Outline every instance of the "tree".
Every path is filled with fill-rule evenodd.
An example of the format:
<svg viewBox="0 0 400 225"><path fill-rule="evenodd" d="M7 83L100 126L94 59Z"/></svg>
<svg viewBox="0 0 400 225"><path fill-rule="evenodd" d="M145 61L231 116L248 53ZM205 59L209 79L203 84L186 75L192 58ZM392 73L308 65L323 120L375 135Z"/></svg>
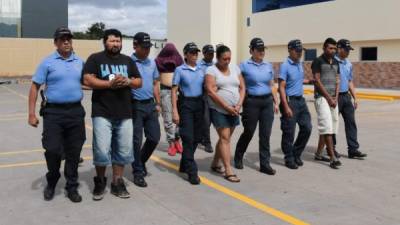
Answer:
<svg viewBox="0 0 400 225"><path fill-rule="evenodd" d="M106 26L105 24L101 22L98 22L93 24L84 32L73 32L73 34L75 39L81 39L98 40L102 38L103 38L104 32L106 28Z"/></svg>

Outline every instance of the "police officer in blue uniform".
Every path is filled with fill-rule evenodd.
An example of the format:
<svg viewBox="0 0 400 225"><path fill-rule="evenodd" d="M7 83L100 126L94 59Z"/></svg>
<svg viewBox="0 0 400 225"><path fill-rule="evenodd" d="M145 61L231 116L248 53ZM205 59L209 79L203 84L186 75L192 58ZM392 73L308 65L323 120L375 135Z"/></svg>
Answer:
<svg viewBox="0 0 400 225"><path fill-rule="evenodd" d="M237 169L243 169L243 158L249 144L253 136L258 123L259 125L259 146L260 172L270 175L274 175L276 172L270 165L270 139L274 116L274 112L278 113L277 97L272 91L274 83L274 71L271 63L264 61L265 51L266 47L262 39L258 38L251 39L250 47L251 58L241 63L240 68L246 84L246 95L243 106L242 121L244 128L244 130L239 139L236 148L234 159L234 164Z"/></svg>
<svg viewBox="0 0 400 225"><path fill-rule="evenodd" d="M311 116L305 100L303 96L304 93L303 82L309 82L304 79L304 71L303 64L300 60L304 49L300 40L296 39L288 42L288 49L289 55L280 66L279 85L279 90L281 102L280 104L281 118L281 128L282 132L281 147L285 157L285 165L291 169L296 169L304 164L301 159L301 155L308 141L312 131ZM296 124L299 126L299 132L295 142L294 140L295 136Z"/></svg>
<svg viewBox="0 0 400 225"><path fill-rule="evenodd" d="M213 153L213 148L211 143L210 134L210 128L211 124L210 115L210 111L207 99L208 99L208 96L206 92L204 92L204 124L201 143L204 147L204 150L209 153ZM208 44L203 47L202 51L203 55L203 60L202 58L199 62L199 67L204 71L202 72L206 73L207 68L213 65L214 65L214 59L215 51L213 46Z"/></svg>
<svg viewBox="0 0 400 225"><path fill-rule="evenodd" d="M134 179L134 184L140 187L147 187L147 184L144 178L147 174L145 164L148 160L159 143L160 137L160 126L158 116L161 110L160 105L160 90L159 73L154 60L148 58L152 44L149 34L140 31L139 33L135 34L133 44L135 52L131 57L136 64L142 77L142 87L138 89L132 89L133 104L132 102L133 111L132 109L134 132L133 138L134 156L135 160L132 164ZM145 135L146 139L142 147L143 130Z"/></svg>
<svg viewBox="0 0 400 225"><path fill-rule="evenodd" d="M65 156L65 163L64 174L67 181L65 188L67 192L67 197L73 202L80 202L82 199L77 189L79 185L78 180L78 166L82 147L86 139L85 132L85 111L81 104L83 96L82 87L82 75L83 61L73 52L72 45L72 33L67 27L62 27L57 29L54 35L54 43L57 49L56 51L42 61L32 79L32 83L29 96L29 124L34 127L38 126L39 122L36 116L35 109L38 93L41 86L45 84L45 89L43 95L43 100L40 114L43 116L43 125L42 144L45 151L45 155L48 171L46 175L47 185L44 191L44 199L48 201L54 197L55 189L57 183L60 177L59 171L63 153Z"/></svg>
<svg viewBox="0 0 400 225"><path fill-rule="evenodd" d="M357 127L355 119L355 111L358 106L356 95L355 88L353 81L353 68L352 64L349 60L348 57L351 50L354 50L351 45L350 41L346 39L342 39L337 42L338 52L336 59L338 60L340 68L340 82L338 102L339 113L341 114L344 120L345 128L346 139L348 147L348 154L349 158L363 158L368 155L359 151L359 143L357 139ZM333 138L334 145L336 146L336 135L334 135ZM335 150L336 155L340 155L336 152Z"/></svg>
<svg viewBox="0 0 400 225"><path fill-rule="evenodd" d="M192 42L185 45L183 51L184 53L185 63L177 68L175 71L173 79L172 97L173 113L173 120L175 124L179 125L183 146L183 151L180 166L180 172L188 173L188 180L192 185L196 185L200 184L200 179L198 175L198 169L194 158L194 154L197 147L201 140L201 135L203 123L203 90L205 74L197 64L198 54L200 51L195 43ZM179 104L177 93L179 89Z"/></svg>

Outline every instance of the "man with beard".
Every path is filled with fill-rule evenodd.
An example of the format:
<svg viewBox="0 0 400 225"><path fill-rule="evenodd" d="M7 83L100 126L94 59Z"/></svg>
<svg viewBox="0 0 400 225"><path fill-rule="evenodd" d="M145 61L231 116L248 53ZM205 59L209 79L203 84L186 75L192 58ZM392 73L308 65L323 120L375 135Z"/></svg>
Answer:
<svg viewBox="0 0 400 225"><path fill-rule="evenodd" d="M131 164L133 160L133 137L132 109L131 102L131 88L140 88L143 84L137 67L130 57L120 53L122 46L122 36L121 32L115 29L110 29L105 31L103 39L105 50L101 52L93 54L88 58L84 68L84 84L93 89L92 100L93 145L93 163L95 166L97 175L94 179L94 183L93 200L101 200L104 196L107 180L105 174L107 165L112 165L112 171L111 193L120 198L129 198L130 194L126 189L124 182L122 178L124 169L124 165Z"/></svg>

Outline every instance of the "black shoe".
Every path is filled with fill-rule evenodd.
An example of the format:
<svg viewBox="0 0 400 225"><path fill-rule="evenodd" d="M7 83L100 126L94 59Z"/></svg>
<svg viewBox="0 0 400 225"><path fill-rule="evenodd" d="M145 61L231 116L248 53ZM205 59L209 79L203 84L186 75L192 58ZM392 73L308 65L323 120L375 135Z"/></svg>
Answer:
<svg viewBox="0 0 400 225"><path fill-rule="evenodd" d="M302 166L304 165L304 164L300 157L295 157L294 162L296 163L294 164L298 164L296 165L300 167Z"/></svg>
<svg viewBox="0 0 400 225"><path fill-rule="evenodd" d="M243 160L242 159L238 160L235 159L234 162L234 166L237 170L238 169L242 170L244 168L243 164Z"/></svg>
<svg viewBox="0 0 400 225"><path fill-rule="evenodd" d="M213 153L213 151L214 151L212 146L210 145L212 144L207 144L203 146L205 146L205 150L204 148L205 152L209 153Z"/></svg>
<svg viewBox="0 0 400 225"><path fill-rule="evenodd" d="M202 182L201 181L198 175L196 174L193 175L191 174L188 175L188 180L190 184L194 185L198 185Z"/></svg>
<svg viewBox="0 0 400 225"><path fill-rule="evenodd" d="M143 164L143 175L145 178L148 174L146 166Z"/></svg>
<svg viewBox="0 0 400 225"><path fill-rule="evenodd" d="M81 157L80 156L79 163L80 164L82 164L84 161L85 160Z"/></svg>
<svg viewBox="0 0 400 225"><path fill-rule="evenodd" d="M294 169L292 170L298 169L298 168L297 164L293 161L287 161L286 163L285 161L285 166L290 169Z"/></svg>
<svg viewBox="0 0 400 225"><path fill-rule="evenodd" d="M72 202L77 203L82 201L82 197L81 196L77 190L73 190L75 191L69 191L67 194L67 196Z"/></svg>
<svg viewBox="0 0 400 225"><path fill-rule="evenodd" d="M55 192L55 188L48 186L47 185L43 192L44 199L45 201L49 201L53 199Z"/></svg>
<svg viewBox="0 0 400 225"><path fill-rule="evenodd" d="M263 173L270 175L274 175L276 174L276 170L274 170L268 163L268 165L260 167L260 172Z"/></svg>
<svg viewBox="0 0 400 225"><path fill-rule="evenodd" d="M93 192L93 200L98 201L103 199L105 192L105 190L107 182L107 178L105 177L102 178L102 179L99 177L94 177L94 182L95 186Z"/></svg>
<svg viewBox="0 0 400 225"><path fill-rule="evenodd" d="M126 188L126 187L122 178L119 178L116 184L112 183L111 184L111 194L112 194L120 198L127 199L125 198L130 198L130 195Z"/></svg>
<svg viewBox="0 0 400 225"><path fill-rule="evenodd" d="M341 158L341 154L335 150L334 149L334 154L337 159Z"/></svg>
<svg viewBox="0 0 400 225"><path fill-rule="evenodd" d="M317 161L330 162L330 159L324 156L315 154L314 159Z"/></svg>
<svg viewBox="0 0 400 225"><path fill-rule="evenodd" d="M358 151L350 152L349 151L348 156L350 159L357 158L363 158L367 157L367 154L361 152L357 150Z"/></svg>
<svg viewBox="0 0 400 225"><path fill-rule="evenodd" d="M147 187L147 184L143 176L135 175L134 174L134 178L133 182L136 186L144 188L145 187Z"/></svg>
<svg viewBox="0 0 400 225"><path fill-rule="evenodd" d="M339 165L340 167L342 165L340 161L338 160L330 162L330 167L334 169L339 169Z"/></svg>

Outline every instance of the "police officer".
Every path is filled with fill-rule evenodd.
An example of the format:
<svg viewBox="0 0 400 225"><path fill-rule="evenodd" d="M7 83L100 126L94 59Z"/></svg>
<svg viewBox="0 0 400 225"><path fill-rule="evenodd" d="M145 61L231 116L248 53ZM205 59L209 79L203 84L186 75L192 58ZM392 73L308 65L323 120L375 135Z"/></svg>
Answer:
<svg viewBox="0 0 400 225"><path fill-rule="evenodd" d="M240 66L246 85L246 97L243 106L242 121L244 128L244 130L238 141L236 148L234 160L235 166L238 169L243 169L243 157L252 138L258 123L259 123L259 146L260 168L260 172L270 175L274 175L276 172L270 165L270 139L273 121L274 119L274 112L278 112L277 98L275 93L271 92L274 84L274 74L272 64L268 62L264 61L265 51L266 47L262 39L258 38L251 39L250 50L251 58L241 63Z"/></svg>
<svg viewBox="0 0 400 225"><path fill-rule="evenodd" d="M352 64L349 60L348 57L351 50L354 50L351 45L349 40L345 39L342 39L337 42L338 52L336 59L338 60L340 68L340 82L338 104L339 112L342 116L344 120L346 137L348 148L348 158L363 158L368 155L359 151L359 144L357 138L357 127L355 119L355 111L358 106L356 95L355 88L353 81L353 68ZM334 145L336 145L336 135L334 135L333 138Z"/></svg>
<svg viewBox="0 0 400 225"><path fill-rule="evenodd" d="M133 138L134 156L135 160L132 164L134 179L134 184L140 187L146 187L147 184L144 178L147 174L145 164L152 154L159 142L160 138L160 126L158 116L161 110L160 105L160 90L159 73L154 60L148 58L152 45L149 34L142 32L138 32L134 37L133 45L135 52L131 57L135 62L142 77L142 87L138 89L132 89L133 102L132 106L133 108L132 112L133 116L134 132ZM144 130L146 140L142 148L142 142L143 132Z"/></svg>
<svg viewBox="0 0 400 225"><path fill-rule="evenodd" d="M288 45L288 49L289 55L280 66L279 85L281 120L281 126L282 134L281 147L285 157L285 165L291 169L296 169L304 164L301 159L301 155L310 137L312 128L310 112L309 111L305 100L303 96L304 92L303 88L304 76L304 72L303 63L300 61L302 56L303 48L301 41L297 39L289 42ZM296 125L297 123L299 127L299 132L296 141L294 141Z"/></svg>
<svg viewBox="0 0 400 225"><path fill-rule="evenodd" d="M200 51L195 43L192 42L185 45L183 50L186 63L176 68L173 79L172 97L173 113L173 120L175 124L179 124L183 147L183 151L180 166L180 172L188 173L188 181L193 185L200 184L200 179L198 175L198 170L197 165L194 159L194 154L197 147L201 140L201 134L203 123L203 87L205 75L201 68L197 64L198 54ZM179 98L179 104L177 94L179 88L180 93Z"/></svg>
<svg viewBox="0 0 400 225"><path fill-rule="evenodd" d="M81 81L83 62L72 50L72 40L73 36L70 30L65 27L59 27L54 34L54 44L57 50L42 61L32 79L32 83L29 96L29 124L34 127L37 127L39 123L35 113L35 108L39 90L42 85L45 85L45 89L42 95L43 100L41 110L41 114L43 117L43 125L42 144L45 151L45 155L48 171L46 175L47 185L44 191L44 199L48 201L54 198L55 188L60 176L59 171L63 153L65 156L65 163L64 174L67 181L65 188L67 192L67 197L73 202L80 202L82 199L77 189L79 185L78 180L78 166L82 147L86 139L85 132L85 122L84 124L85 111L81 104L83 96L81 85Z"/></svg>
<svg viewBox="0 0 400 225"><path fill-rule="evenodd" d="M213 152L213 149L210 138L210 128L211 124L209 107L207 99L208 99L208 95L204 91L204 125L204 129L202 133L202 139L201 144L203 145L206 152L211 153ZM199 67L204 71L202 72L206 73L207 68L213 65L214 63L214 55L215 51L213 46L208 44L203 47L202 51L203 55L203 59L199 61Z"/></svg>

